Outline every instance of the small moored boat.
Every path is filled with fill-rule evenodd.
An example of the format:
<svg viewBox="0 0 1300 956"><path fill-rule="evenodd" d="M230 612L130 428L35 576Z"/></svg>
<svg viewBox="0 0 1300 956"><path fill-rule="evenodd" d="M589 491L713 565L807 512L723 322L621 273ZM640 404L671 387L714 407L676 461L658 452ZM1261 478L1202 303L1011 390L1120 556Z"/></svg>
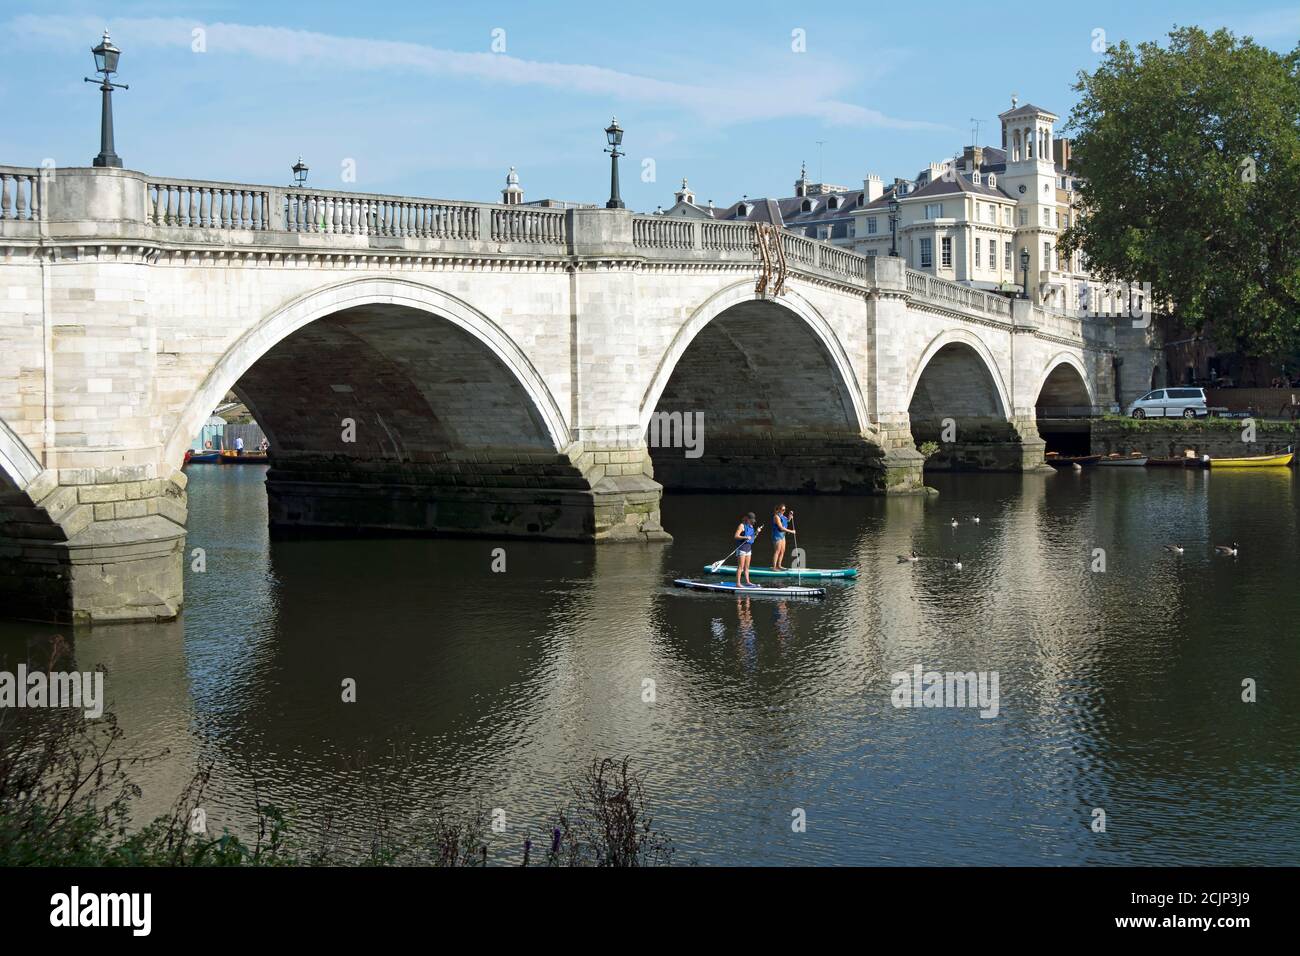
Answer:
<svg viewBox="0 0 1300 956"><path fill-rule="evenodd" d="M1097 464L1101 459L1101 455L1077 456L1062 456L1053 452L1045 454L1045 462L1053 467L1063 469L1072 467L1077 464L1081 467L1085 467Z"/></svg>
<svg viewBox="0 0 1300 956"><path fill-rule="evenodd" d="M1113 454L1102 457L1098 463L1099 465L1114 466L1146 466L1148 458L1140 453L1135 452L1128 455Z"/></svg>
<svg viewBox="0 0 1300 956"><path fill-rule="evenodd" d="M221 453L217 450L204 450L186 453L185 464L204 463L219 463Z"/></svg>
<svg viewBox="0 0 1300 956"><path fill-rule="evenodd" d="M1226 458L1209 458L1209 466L1214 469L1223 468L1281 467L1287 467L1291 465L1294 454L1289 450L1280 454L1244 457Z"/></svg>
<svg viewBox="0 0 1300 956"><path fill-rule="evenodd" d="M268 460L267 452L247 451L241 453L227 449L220 452L222 464L266 464Z"/></svg>

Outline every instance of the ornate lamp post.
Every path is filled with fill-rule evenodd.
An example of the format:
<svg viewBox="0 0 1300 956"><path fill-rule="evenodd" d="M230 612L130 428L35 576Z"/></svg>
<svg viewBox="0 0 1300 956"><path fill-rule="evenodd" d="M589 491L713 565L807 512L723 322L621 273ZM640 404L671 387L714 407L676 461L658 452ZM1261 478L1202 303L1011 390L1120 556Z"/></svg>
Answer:
<svg viewBox="0 0 1300 956"><path fill-rule="evenodd" d="M291 168L294 179L294 185L299 188L305 187L309 167L303 161L300 156L298 160Z"/></svg>
<svg viewBox="0 0 1300 956"><path fill-rule="evenodd" d="M1030 255L1027 248L1022 247L1019 254L1020 263L1023 275L1023 298L1029 299L1029 289L1028 274Z"/></svg>
<svg viewBox="0 0 1300 956"><path fill-rule="evenodd" d="M896 192L889 204L890 211L889 216L891 235L890 257L898 257L897 244L897 227L900 216L901 205L897 197L897 183L895 187Z"/></svg>
<svg viewBox="0 0 1300 956"><path fill-rule="evenodd" d="M115 152L111 94L113 89L128 89L128 85L112 83L110 77L116 72L121 51L114 46L106 29L99 45L92 49L96 65L96 71L102 75L102 80L85 78L86 82L99 83L102 94L101 133L101 151L93 161L94 167L122 167L122 160Z"/></svg>
<svg viewBox="0 0 1300 956"><path fill-rule="evenodd" d="M623 136L623 130L617 123L616 118L612 118L611 124L605 131L610 148L605 151L611 154L611 196L606 204L606 208L626 208L619 194L618 158L626 154L620 152L618 148L621 144Z"/></svg>

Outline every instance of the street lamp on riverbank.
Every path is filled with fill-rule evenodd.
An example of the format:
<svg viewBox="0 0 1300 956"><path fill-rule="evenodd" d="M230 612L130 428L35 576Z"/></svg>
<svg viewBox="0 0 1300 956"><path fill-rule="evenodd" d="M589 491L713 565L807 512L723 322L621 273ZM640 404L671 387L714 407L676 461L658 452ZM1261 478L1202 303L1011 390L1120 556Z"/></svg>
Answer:
<svg viewBox="0 0 1300 956"><path fill-rule="evenodd" d="M92 166L122 168L121 158L115 152L111 94L114 89L128 89L127 84L114 84L109 78L116 72L121 51L111 41L108 30L106 28L100 44L92 49L96 65L96 71L102 74L102 80L85 78L86 82L99 83L102 94L101 127L101 149Z"/></svg>
<svg viewBox="0 0 1300 956"><path fill-rule="evenodd" d="M623 130L617 123L616 118L612 118L611 124L605 131L610 148L604 150L611 154L611 196L605 207L621 209L626 206L621 199L619 189L618 159L625 154L620 152L618 148L621 144L623 136Z"/></svg>
<svg viewBox="0 0 1300 956"><path fill-rule="evenodd" d="M1023 276L1023 298L1029 299L1029 291L1028 274L1030 255L1027 248L1022 247L1019 254L1019 258Z"/></svg>

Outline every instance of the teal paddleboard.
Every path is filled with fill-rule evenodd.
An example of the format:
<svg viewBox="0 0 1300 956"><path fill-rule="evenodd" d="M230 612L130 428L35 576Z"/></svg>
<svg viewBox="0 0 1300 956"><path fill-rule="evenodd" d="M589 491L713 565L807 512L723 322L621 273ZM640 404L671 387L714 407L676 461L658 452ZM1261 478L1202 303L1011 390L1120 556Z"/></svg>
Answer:
<svg viewBox="0 0 1300 956"><path fill-rule="evenodd" d="M859 572L855 568L829 569L789 568L778 570L751 567L749 573L751 577L784 577L807 578L855 578ZM724 565L715 570L711 565L704 568L707 573L736 575L737 571L735 566Z"/></svg>
<svg viewBox="0 0 1300 956"><path fill-rule="evenodd" d="M734 582L720 582L698 581L690 579L675 579L674 584L679 587L717 593L731 593L748 595L786 597L824 597L826 592L824 588L818 588L794 586L739 586Z"/></svg>

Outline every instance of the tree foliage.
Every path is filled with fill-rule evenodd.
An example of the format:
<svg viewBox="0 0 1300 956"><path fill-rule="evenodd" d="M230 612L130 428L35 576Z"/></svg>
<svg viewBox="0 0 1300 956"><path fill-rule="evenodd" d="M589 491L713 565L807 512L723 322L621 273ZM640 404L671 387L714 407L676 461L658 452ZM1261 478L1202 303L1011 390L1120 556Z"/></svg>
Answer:
<svg viewBox="0 0 1300 956"><path fill-rule="evenodd" d="M1095 73L1080 73L1074 89L1081 95L1067 126L1084 214L1060 238L1063 251L1083 250L1093 274L1108 280L1151 284L1155 301L1184 325L1199 332L1209 325L1220 345L1263 356L1284 355L1300 349L1300 48L1282 55L1221 29L1211 35L1195 27L1174 29L1166 46L1150 43L1112 45Z"/></svg>

